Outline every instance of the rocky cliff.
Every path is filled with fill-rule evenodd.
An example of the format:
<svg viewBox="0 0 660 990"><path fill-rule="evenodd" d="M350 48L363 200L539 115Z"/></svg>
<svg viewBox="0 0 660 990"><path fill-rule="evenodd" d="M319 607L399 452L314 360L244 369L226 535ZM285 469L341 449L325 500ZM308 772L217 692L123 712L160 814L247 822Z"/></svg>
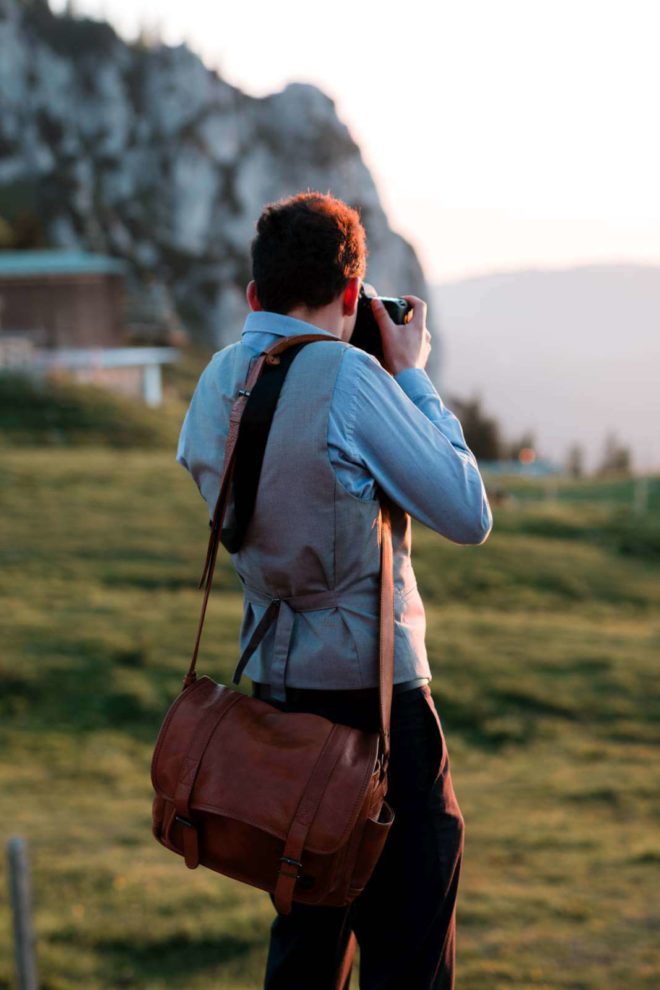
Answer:
<svg viewBox="0 0 660 990"><path fill-rule="evenodd" d="M384 294L407 292L429 297L423 274L412 246L389 228L375 185L346 126L338 119L333 101L314 86L296 83L266 98L252 98L226 82L185 46L126 44L107 23L53 14L45 0L0 0L0 215L8 216L26 201L37 214L46 244L89 249L121 256L130 260L134 286L149 285L179 316L193 335L217 347L237 338L247 310L243 291L250 276L249 245L258 215L266 202L308 188L333 193L360 209L370 248L367 277Z"/></svg>

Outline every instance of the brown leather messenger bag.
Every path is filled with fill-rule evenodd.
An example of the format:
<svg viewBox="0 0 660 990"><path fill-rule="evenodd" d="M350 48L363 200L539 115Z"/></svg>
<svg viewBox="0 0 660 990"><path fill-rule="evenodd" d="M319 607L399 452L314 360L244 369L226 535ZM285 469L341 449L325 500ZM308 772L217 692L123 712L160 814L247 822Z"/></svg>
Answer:
<svg viewBox="0 0 660 990"><path fill-rule="evenodd" d="M380 522L379 695L380 731L369 733L313 714L289 712L196 674L195 667L232 478L239 427L247 399L267 363L276 365L283 350L303 342L335 340L327 335L305 334L283 339L258 356L231 410L220 489L212 520L207 554L199 587L205 589L192 658L181 691L168 710L160 729L151 764L151 779L155 793L152 808L152 832L159 843L182 857L191 870L200 865L272 893L277 912L288 915L293 901L326 906L345 906L362 892L384 847L395 814L385 800L390 749L390 720L393 685L394 637L393 567L390 513L385 500L381 502Z"/></svg>

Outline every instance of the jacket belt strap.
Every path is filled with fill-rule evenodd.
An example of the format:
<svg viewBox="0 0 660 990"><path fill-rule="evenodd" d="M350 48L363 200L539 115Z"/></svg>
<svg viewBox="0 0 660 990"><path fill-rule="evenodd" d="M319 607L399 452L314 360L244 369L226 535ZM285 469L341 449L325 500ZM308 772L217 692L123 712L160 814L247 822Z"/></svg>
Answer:
<svg viewBox="0 0 660 990"><path fill-rule="evenodd" d="M269 603L268 608L254 632L240 659L233 676L233 683L238 684L246 664L272 623L276 618L275 639L270 682L272 691L271 696L274 700L286 701L286 673L294 619L296 611L311 611L338 606L338 599L335 590L324 590L281 598L271 599L267 594L245 587L246 599L261 604Z"/></svg>

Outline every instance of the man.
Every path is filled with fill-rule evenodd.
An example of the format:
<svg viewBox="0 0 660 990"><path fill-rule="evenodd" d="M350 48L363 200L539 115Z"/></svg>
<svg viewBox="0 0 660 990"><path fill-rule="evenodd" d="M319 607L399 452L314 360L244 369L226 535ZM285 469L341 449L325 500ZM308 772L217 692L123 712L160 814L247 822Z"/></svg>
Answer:
<svg viewBox="0 0 660 990"><path fill-rule="evenodd" d="M360 990L449 990L454 986L456 898L463 851L464 821L454 792L443 730L428 686L431 676L425 645L425 614L411 562L411 515L456 544L483 544L493 526L491 510L475 458L467 446L459 420L446 408L424 369L431 347L424 300L412 295L403 297L414 307L410 323L395 326L381 303L371 303L382 336L384 364L350 344L367 257L365 233L356 210L329 195L309 191L267 205L261 214L251 249L254 275L246 290L250 309L240 341L218 350L200 377L182 427L176 460L192 473L212 517L218 494L230 409L257 355L283 336L322 332L339 343L311 342L297 354L284 381L266 447L253 514L242 545L231 557L244 587L245 604L239 644L243 650L274 598L280 601L278 614L246 666L254 694L285 710L311 712L373 732L378 727L378 677L379 497L385 496L391 506L395 594L395 659L388 800L396 816L382 855L363 893L347 909L294 904L291 915L278 915L272 923L265 990L330 990L348 983L355 940L360 944Z"/></svg>

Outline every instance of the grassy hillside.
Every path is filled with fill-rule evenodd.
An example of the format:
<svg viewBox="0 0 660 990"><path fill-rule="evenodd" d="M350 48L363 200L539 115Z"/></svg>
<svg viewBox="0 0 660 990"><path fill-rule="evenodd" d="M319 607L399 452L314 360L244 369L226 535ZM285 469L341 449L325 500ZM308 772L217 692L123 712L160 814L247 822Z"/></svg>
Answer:
<svg viewBox="0 0 660 990"><path fill-rule="evenodd" d="M660 637L660 570L655 552L660 514L655 487L647 515L632 518L628 500L589 484L554 503L523 498L496 507L494 532L483 547L459 548L418 525L414 534L414 563L427 608L432 687L450 750L455 789L466 820L466 854L458 910L458 987L468 990L655 990L660 982L657 903L654 899L660 861L657 773L659 706L655 685ZM0 585L3 651L0 660L0 835L23 834L30 842L42 990L95 990L115 987L256 990L261 984L272 907L266 895L202 869L192 872L151 838L149 760L164 710L177 693L192 649L201 593L197 589L208 531L207 510L189 476L175 463L173 450L113 449L89 446L4 450L0 475ZM217 573L200 658L200 670L226 682L235 664L241 603L239 584L223 556ZM10 987L9 923L4 872L0 880L0 988Z"/></svg>

